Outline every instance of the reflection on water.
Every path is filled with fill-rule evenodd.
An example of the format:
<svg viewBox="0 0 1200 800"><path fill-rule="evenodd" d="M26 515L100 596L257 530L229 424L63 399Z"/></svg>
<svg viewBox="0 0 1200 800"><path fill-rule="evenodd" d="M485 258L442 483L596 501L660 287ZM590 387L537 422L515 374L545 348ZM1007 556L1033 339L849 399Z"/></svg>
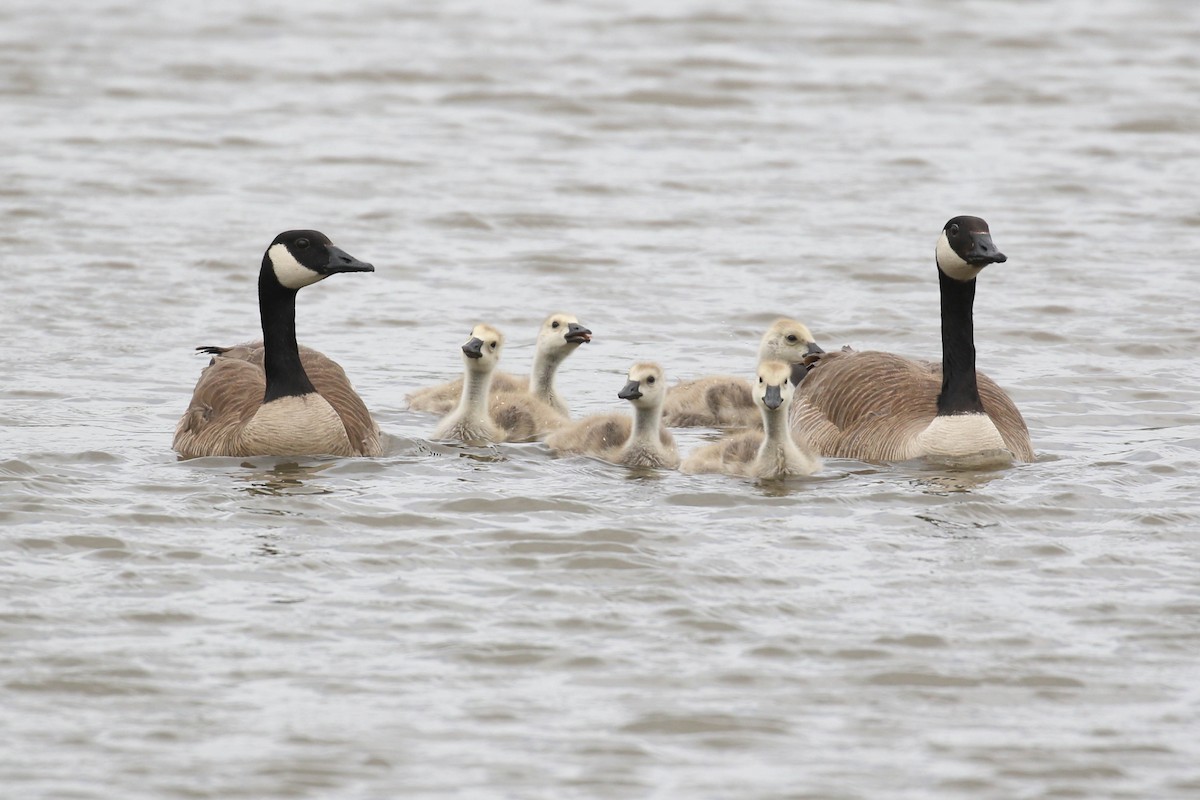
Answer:
<svg viewBox="0 0 1200 800"><path fill-rule="evenodd" d="M251 495L279 496L300 495L316 495L333 494L334 490L328 486L315 483L314 480L330 467L330 463L304 464L293 462L283 462L275 464L266 469L251 462L243 462L240 466L251 471L233 473L234 479L250 485L239 488Z"/></svg>

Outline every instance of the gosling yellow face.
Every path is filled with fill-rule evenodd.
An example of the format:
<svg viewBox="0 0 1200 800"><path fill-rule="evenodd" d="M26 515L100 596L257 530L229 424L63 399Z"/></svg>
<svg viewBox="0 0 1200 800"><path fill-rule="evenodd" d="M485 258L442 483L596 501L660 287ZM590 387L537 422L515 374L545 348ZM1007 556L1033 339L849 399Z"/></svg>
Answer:
<svg viewBox="0 0 1200 800"><path fill-rule="evenodd" d="M765 361L759 365L754 394L755 402L771 411L783 408L787 408L793 397L795 389L791 381L792 368L790 364L779 361Z"/></svg>
<svg viewBox="0 0 1200 800"><path fill-rule="evenodd" d="M618 394L618 398L630 401L635 407L648 408L660 405L665 400L666 388L663 370L656 364L648 362L641 362L633 365L628 372L626 385Z"/></svg>
<svg viewBox="0 0 1200 800"><path fill-rule="evenodd" d="M538 349L550 352L568 353L573 351L582 344L590 341L592 333L589 329L582 325L574 315L563 313L556 313L549 316L543 323L538 338Z"/></svg>
<svg viewBox="0 0 1200 800"><path fill-rule="evenodd" d="M816 343L809 329L800 322L789 319L779 319L774 322L764 335L760 344L759 361L776 360L792 364L802 363L806 356L820 354L824 352Z"/></svg>
<svg viewBox="0 0 1200 800"><path fill-rule="evenodd" d="M464 361L470 369L478 371L491 371L497 365L503 346L504 337L498 329L486 324L477 324L472 330L467 342L462 345L462 350Z"/></svg>

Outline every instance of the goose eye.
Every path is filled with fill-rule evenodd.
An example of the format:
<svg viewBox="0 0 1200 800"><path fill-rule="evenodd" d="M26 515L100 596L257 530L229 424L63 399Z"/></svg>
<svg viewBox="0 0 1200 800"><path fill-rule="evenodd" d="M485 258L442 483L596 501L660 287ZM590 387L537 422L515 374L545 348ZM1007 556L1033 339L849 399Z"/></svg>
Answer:
<svg viewBox="0 0 1200 800"><path fill-rule="evenodd" d="M304 249L308 247L310 243L307 238L299 238L294 243L296 247L300 249Z"/></svg>
<svg viewBox="0 0 1200 800"><path fill-rule="evenodd" d="M651 376L646 379L647 384L654 384L656 380L655 377Z"/></svg>
<svg viewBox="0 0 1200 800"><path fill-rule="evenodd" d="M494 350L497 346L497 342L494 341L490 343L490 348Z"/></svg>
<svg viewBox="0 0 1200 800"><path fill-rule="evenodd" d="M558 321L554 321L552 324L552 328L556 329L560 327L560 323Z"/></svg>
<svg viewBox="0 0 1200 800"><path fill-rule="evenodd" d="M790 334L786 337L788 342L794 343L798 341L798 337L794 334Z"/></svg>
<svg viewBox="0 0 1200 800"><path fill-rule="evenodd" d="M764 382L763 378L761 376L758 378L758 382L761 384Z"/></svg>
<svg viewBox="0 0 1200 800"><path fill-rule="evenodd" d="M952 236L957 236L959 232L959 226L956 224L951 226L949 233Z"/></svg>

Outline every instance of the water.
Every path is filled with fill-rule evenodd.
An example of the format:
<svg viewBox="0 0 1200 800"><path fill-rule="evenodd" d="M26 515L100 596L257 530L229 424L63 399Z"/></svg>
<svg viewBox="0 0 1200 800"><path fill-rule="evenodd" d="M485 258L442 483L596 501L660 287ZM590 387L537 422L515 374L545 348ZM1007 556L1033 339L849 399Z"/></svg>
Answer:
<svg viewBox="0 0 1200 800"><path fill-rule="evenodd" d="M1200 509L1193 484L1200 459L1196 315L1200 130L1200 9L1170 2L744 4L485 2L148 4L8 2L0 11L1 213L0 374L0 785L8 798L463 797L550 798L1168 798L1200 796ZM458 372L457 348L475 321L492 321L508 333L507 367L526 371L538 322L557 308L576 313L596 337L566 363L559 383L578 414L613 409L629 363L658 359L676 379L716 372L751 373L758 334L778 314L805 319L822 343L938 357L934 238L955 214L983 215L1010 261L982 275L976 311L979 365L1013 393L1031 427L1038 463L981 473L831 460L817 478L764 486L718 476L636 475L586 459L552 459L539 445L462 449L428 442L435 420L405 411L405 393ZM300 339L340 360L390 437L380 460L175 459L170 437L204 360L191 348L254 338L257 262L276 232L317 227L378 272L334 278L300 295ZM712 433L680 432L684 452Z"/></svg>

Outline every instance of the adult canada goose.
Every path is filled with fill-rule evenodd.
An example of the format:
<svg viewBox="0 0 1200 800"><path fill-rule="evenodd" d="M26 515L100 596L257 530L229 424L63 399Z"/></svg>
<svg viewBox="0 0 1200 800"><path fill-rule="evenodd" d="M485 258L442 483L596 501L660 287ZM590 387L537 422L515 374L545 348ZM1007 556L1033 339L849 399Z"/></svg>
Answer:
<svg viewBox="0 0 1200 800"><path fill-rule="evenodd" d="M461 348L465 368L460 400L456 408L442 419L434 433L435 439L456 439L469 444L486 444L508 441L529 441L546 432L562 425L567 420L564 416L528 392L515 390L490 393L495 368L502 353L504 338L500 331L490 325L478 324L472 329L469 339Z"/></svg>
<svg viewBox="0 0 1200 800"><path fill-rule="evenodd" d="M324 234L309 230L292 230L278 235L264 254L258 280L259 304L263 342L230 348L202 347L197 349L214 355L198 380L189 407L177 424L172 447L185 457L213 456L300 455L376 456L382 452L379 429L340 366L317 351L297 346L295 327L295 303L298 290L339 272L374 272L373 265L357 260L333 245Z"/></svg>
<svg viewBox="0 0 1200 800"><path fill-rule="evenodd" d="M754 400L751 384L743 378L732 376L710 376L679 383L668 391L664 408L664 422L671 427L753 427L761 424L761 417ZM805 358L825 352L816 343L809 329L802 323L789 319L777 319L761 338L758 356L758 361L777 360L793 366L793 383L798 384L805 374Z"/></svg>
<svg viewBox="0 0 1200 800"><path fill-rule="evenodd" d="M582 344L591 340L592 332L581 324L575 316L563 313L555 313L546 318L542 324L537 338L531 376L517 376L498 371L492 375L491 391L530 391L542 401L556 409L564 416L569 416L569 409L556 388L555 377L560 364ZM410 410L446 415L456 407L461 397L463 378L449 382L416 390L408 396Z"/></svg>
<svg viewBox="0 0 1200 800"><path fill-rule="evenodd" d="M789 424L788 413L796 390L792 382L792 365L779 361L764 361L759 364L753 399L761 412L763 431L753 430L727 436L719 442L699 448L683 461L681 470L688 473L724 473L762 479L776 479L794 475L810 475L822 466L819 458L804 435L794 436Z"/></svg>
<svg viewBox="0 0 1200 800"><path fill-rule="evenodd" d="M940 287L943 363L918 362L885 352L836 352L818 356L802 383L792 410L792 427L805 433L823 455L874 461L903 460L925 456L954 458L1007 451L1017 460L1032 461L1034 456L1026 424L1012 400L994 381L976 372L972 314L977 275L988 264L1006 262L1006 257L994 246L987 223L978 217L960 216L947 221L935 248Z"/></svg>
<svg viewBox="0 0 1200 800"><path fill-rule="evenodd" d="M574 453L591 455L610 462L632 467L678 468L680 461L673 437L661 424L662 406L666 392L663 371L656 363L643 362L634 364L628 372L626 385L618 392L618 398L629 401L635 409L633 421L626 415L614 413L591 416L563 428L547 437L546 444L551 450L559 454Z"/></svg>

